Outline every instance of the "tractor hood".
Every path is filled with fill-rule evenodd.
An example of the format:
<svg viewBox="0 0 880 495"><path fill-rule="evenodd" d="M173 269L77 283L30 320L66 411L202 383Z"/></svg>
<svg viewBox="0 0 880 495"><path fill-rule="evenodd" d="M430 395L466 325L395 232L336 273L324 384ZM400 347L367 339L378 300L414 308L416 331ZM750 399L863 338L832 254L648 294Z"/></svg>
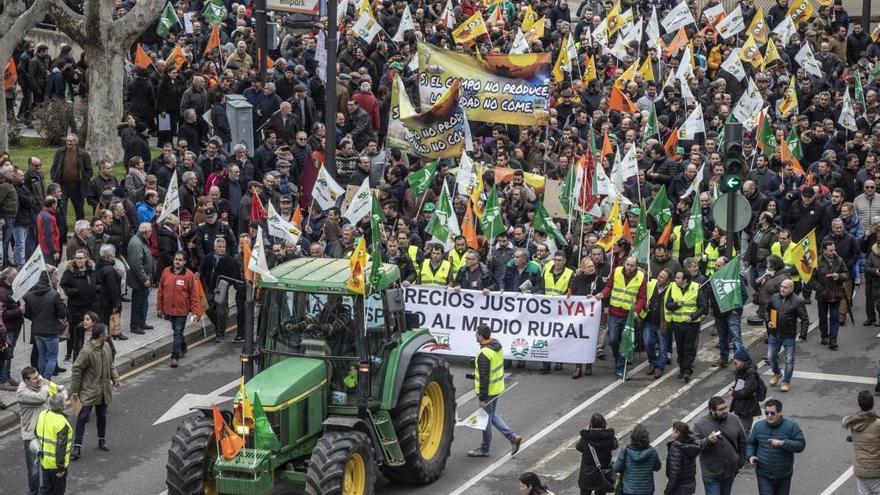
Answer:
<svg viewBox="0 0 880 495"><path fill-rule="evenodd" d="M265 411L270 412L283 408L303 399L310 394L316 392L327 383L327 364L319 359L295 357L282 360L261 372L246 384L246 388L250 402L254 402L254 394L258 394ZM235 398L236 404L240 399L240 392Z"/></svg>

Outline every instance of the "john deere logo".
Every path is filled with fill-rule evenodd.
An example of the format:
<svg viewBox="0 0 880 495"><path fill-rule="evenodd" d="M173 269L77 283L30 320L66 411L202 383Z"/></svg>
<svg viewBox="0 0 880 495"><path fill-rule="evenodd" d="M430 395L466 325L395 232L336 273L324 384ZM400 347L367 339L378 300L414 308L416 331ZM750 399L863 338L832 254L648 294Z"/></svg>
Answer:
<svg viewBox="0 0 880 495"><path fill-rule="evenodd" d="M510 350L511 354L515 357L524 357L528 355L529 349L529 343L526 339L518 338L511 343Z"/></svg>

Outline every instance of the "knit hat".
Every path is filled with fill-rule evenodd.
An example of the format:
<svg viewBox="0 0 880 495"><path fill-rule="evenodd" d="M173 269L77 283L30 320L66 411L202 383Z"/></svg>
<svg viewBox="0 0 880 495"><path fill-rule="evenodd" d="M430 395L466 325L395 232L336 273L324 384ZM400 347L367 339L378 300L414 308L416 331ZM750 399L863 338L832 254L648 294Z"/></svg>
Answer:
<svg viewBox="0 0 880 495"><path fill-rule="evenodd" d="M743 347L737 350L734 354L734 359L743 362L751 361L750 355L747 349Z"/></svg>

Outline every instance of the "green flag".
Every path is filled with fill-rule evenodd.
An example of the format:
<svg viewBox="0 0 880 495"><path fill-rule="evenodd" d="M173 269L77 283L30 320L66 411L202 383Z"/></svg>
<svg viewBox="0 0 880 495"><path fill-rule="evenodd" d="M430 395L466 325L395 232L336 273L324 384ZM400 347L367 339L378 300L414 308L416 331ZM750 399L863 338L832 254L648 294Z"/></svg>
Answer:
<svg viewBox="0 0 880 495"><path fill-rule="evenodd" d="M597 147L596 139L595 138L595 134L592 126L590 126L589 133L589 138L588 142L589 146L594 158L597 162L601 162L600 150Z"/></svg>
<svg viewBox="0 0 880 495"><path fill-rule="evenodd" d="M577 172L579 168L579 163L571 167L565 177L560 194L560 202L562 207L566 214L571 215L573 210L574 210L575 198L574 190L577 177Z"/></svg>
<svg viewBox="0 0 880 495"><path fill-rule="evenodd" d="M799 161L803 159L803 151L801 142L798 135L796 127L792 127L792 128L786 140L790 151L791 155Z"/></svg>
<svg viewBox="0 0 880 495"><path fill-rule="evenodd" d="M375 193L372 192L370 221L371 227L372 253L369 286L376 288L381 277L382 261L382 225L386 220Z"/></svg>
<svg viewBox="0 0 880 495"><path fill-rule="evenodd" d="M207 4L203 14L203 16L208 24L212 26L219 26L225 18L227 13L223 0L211 0L211 2Z"/></svg>
<svg viewBox="0 0 880 495"><path fill-rule="evenodd" d="M762 154L766 156L772 156L777 146L774 130L769 121L769 117L765 114L762 120L761 125L758 131L758 135L757 139L758 143L763 144Z"/></svg>
<svg viewBox="0 0 880 495"><path fill-rule="evenodd" d="M412 190L413 197L417 198L425 192L430 186L433 180L440 162L436 161L423 168L409 174L407 177L408 182Z"/></svg>
<svg viewBox="0 0 880 495"><path fill-rule="evenodd" d="M428 224L425 229L426 232L432 235L434 239L444 244L448 242L449 238L449 219L454 213L450 199L446 182L444 182L440 197L437 202L436 207Z"/></svg>
<svg viewBox="0 0 880 495"><path fill-rule="evenodd" d="M671 204L669 201L665 185L661 185L660 189L650 205L647 212L654 218L657 224L658 228L667 224L672 215Z"/></svg>
<svg viewBox="0 0 880 495"><path fill-rule="evenodd" d="M647 265L649 260L650 246L650 236L647 227L647 217L643 208L639 210L639 216L634 239L633 252L638 263Z"/></svg>
<svg viewBox="0 0 880 495"><path fill-rule="evenodd" d="M730 311L742 307L743 303L740 282L739 257L735 256L708 278L719 308L722 313Z"/></svg>
<svg viewBox="0 0 880 495"><path fill-rule="evenodd" d="M876 64L875 64L871 71L870 71L868 75L871 79L876 78L879 74L880 76L880 63Z"/></svg>
<svg viewBox="0 0 880 495"><path fill-rule="evenodd" d="M167 38L174 24L179 24L180 21L174 8L170 2L166 4L166 5L161 15L156 31L157 35L161 38Z"/></svg>
<svg viewBox="0 0 880 495"><path fill-rule="evenodd" d="M534 218L532 222L532 227L537 230L544 232L556 240L559 245L563 246L567 244L564 236L559 230L546 210L543 204L543 201L539 200L536 205Z"/></svg>
<svg viewBox="0 0 880 495"><path fill-rule="evenodd" d="M483 217L481 220L481 227L490 244L494 241L495 237L500 233L506 231L503 223L501 210L498 202L497 187L498 186L494 185L487 200Z"/></svg>
<svg viewBox="0 0 880 495"><path fill-rule="evenodd" d="M860 102L863 108L866 108L866 106L864 90L861 78L860 71L856 70L855 73L855 81L854 96L856 101Z"/></svg>
<svg viewBox="0 0 880 495"><path fill-rule="evenodd" d="M717 146L716 144L717 149L724 150L725 141L723 132L721 132L717 140ZM733 123L734 119L732 111L725 120L725 124Z"/></svg>
<svg viewBox="0 0 880 495"><path fill-rule="evenodd" d="M619 345L619 355L629 362L633 360L635 348L635 314L633 309L630 309L626 322L621 335L621 339Z"/></svg>
<svg viewBox="0 0 880 495"><path fill-rule="evenodd" d="M659 133L657 117L655 106L652 104L651 111L648 119L646 125L644 133L642 139L642 146L652 137L657 137L659 140Z"/></svg>
<svg viewBox="0 0 880 495"><path fill-rule="evenodd" d="M697 246L697 251L701 251L701 247L705 239L703 229L703 225L702 212L699 198L699 194L697 194L694 199L684 236L687 247L693 247Z"/></svg>
<svg viewBox="0 0 880 495"><path fill-rule="evenodd" d="M254 392L253 410L255 426L254 424L255 449L263 450L276 451L281 447L280 442L274 432L264 410L257 392Z"/></svg>

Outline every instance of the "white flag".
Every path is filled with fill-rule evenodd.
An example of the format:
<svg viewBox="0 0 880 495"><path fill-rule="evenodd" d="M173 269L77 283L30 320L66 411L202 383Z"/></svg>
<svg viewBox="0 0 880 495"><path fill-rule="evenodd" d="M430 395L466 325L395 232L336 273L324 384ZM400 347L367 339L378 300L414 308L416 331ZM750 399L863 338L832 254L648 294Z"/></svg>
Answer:
<svg viewBox="0 0 880 495"><path fill-rule="evenodd" d="M568 39L566 45L567 59L567 63L563 66L563 70L567 72L571 72L574 66L579 66L579 58L576 45L573 36L571 32L569 32Z"/></svg>
<svg viewBox="0 0 880 495"><path fill-rule="evenodd" d="M404 41L403 37L406 31L415 30L414 22L413 21L410 10L408 5L406 5L400 21L398 30L392 40L399 43Z"/></svg>
<svg viewBox="0 0 880 495"><path fill-rule="evenodd" d="M699 195L699 186L702 181L705 167L705 162L700 168L688 188L680 197L685 198L689 196L690 194L695 192Z"/></svg>
<svg viewBox="0 0 880 495"><path fill-rule="evenodd" d="M372 195L369 185L369 178L366 178L362 184L357 190L343 216L346 219L353 225L358 224L365 216L370 215Z"/></svg>
<svg viewBox="0 0 880 495"><path fill-rule="evenodd" d="M796 27L790 15L786 15L782 21L771 32L777 34L782 42L783 47L787 46L791 38L796 32Z"/></svg>
<svg viewBox="0 0 880 495"><path fill-rule="evenodd" d="M690 103L696 101L688 82L687 78L679 78L681 94L685 104L685 106Z"/></svg>
<svg viewBox="0 0 880 495"><path fill-rule="evenodd" d="M347 8L349 4L349 0L340 0L337 5L337 25L343 25L347 11Z"/></svg>
<svg viewBox="0 0 880 495"><path fill-rule="evenodd" d="M641 21L633 24L624 37L624 42L627 46L631 42L635 41L635 42L640 44L641 42L643 31Z"/></svg>
<svg viewBox="0 0 880 495"><path fill-rule="evenodd" d="M473 413L463 420L457 422L455 426L464 426L478 430L485 430L489 425L489 414L481 406Z"/></svg>
<svg viewBox="0 0 880 495"><path fill-rule="evenodd" d="M732 114L736 121L743 123L744 127L751 131L757 124L757 118L764 104L763 98L753 80L749 78L748 83L748 87L734 107Z"/></svg>
<svg viewBox="0 0 880 495"><path fill-rule="evenodd" d="M448 29L452 29L456 27L455 15L453 8L452 0L447 0L443 11L441 14L441 18L445 24Z"/></svg>
<svg viewBox="0 0 880 495"><path fill-rule="evenodd" d="M458 172L456 176L456 189L458 194L469 195L476 182L477 178L475 172L474 164L466 152L463 152L460 161Z"/></svg>
<svg viewBox="0 0 880 495"><path fill-rule="evenodd" d="M177 172L175 169L170 179L169 186L163 204L162 210L158 219L157 223L160 223L172 213L178 210L180 206L179 189L177 178Z"/></svg>
<svg viewBox="0 0 880 495"><path fill-rule="evenodd" d="M731 50L731 51L726 60L721 64L720 68L726 71L738 80L743 80L746 76L746 72L739 56L739 50Z"/></svg>
<svg viewBox="0 0 880 495"><path fill-rule="evenodd" d="M360 16L355 24L352 28L355 34L364 40L369 45L375 37L382 30L376 19L368 15L360 15Z"/></svg>
<svg viewBox="0 0 880 495"><path fill-rule="evenodd" d="M326 34L324 30L320 30L318 34L318 38L315 51L315 58L318 62L318 66L317 69L319 77L323 83L327 83L326 64L327 59L326 44Z"/></svg>
<svg viewBox="0 0 880 495"><path fill-rule="evenodd" d="M252 249L250 258L248 261L248 269L253 272L259 274L263 280L270 282L277 282L276 278L270 274L265 255L265 251L263 245L262 227L258 227L257 235Z"/></svg>
<svg viewBox="0 0 880 495"><path fill-rule="evenodd" d="M651 16L646 29L647 39L647 46L652 47L659 52L660 48L659 42L660 36L656 7L653 7Z"/></svg>
<svg viewBox="0 0 880 495"><path fill-rule="evenodd" d="M619 36L616 40L614 45L609 50L606 46L605 51L609 53L619 60L622 64L628 62L629 57L627 53L626 48L623 41L623 37Z"/></svg>
<svg viewBox="0 0 880 495"><path fill-rule="evenodd" d="M283 218L280 215L274 208L271 202L268 203L267 219L266 219L268 230L270 236L280 238L295 244L299 241L300 232L294 224Z"/></svg>
<svg viewBox="0 0 880 495"><path fill-rule="evenodd" d="M725 16L726 14L725 9L723 4L719 3L714 6L706 8L702 13L702 14L710 24L715 22L720 16Z"/></svg>
<svg viewBox="0 0 880 495"><path fill-rule="evenodd" d="M685 79L692 77L694 68L693 65L693 56L690 44L685 46L683 55L680 61L679 66L675 73L677 78L683 83Z"/></svg>
<svg viewBox="0 0 880 495"><path fill-rule="evenodd" d="M638 172L638 163L635 154L635 147L633 144L628 150L622 160L616 162L611 174L611 178L613 183L618 190L623 190L626 181L632 177L637 176Z"/></svg>
<svg viewBox="0 0 880 495"><path fill-rule="evenodd" d="M678 136L679 140L693 140L696 134L701 133L705 133L705 124L703 118L703 113L701 104L698 102L695 108L680 127Z"/></svg>
<svg viewBox="0 0 880 495"><path fill-rule="evenodd" d="M846 88L841 111L838 123L845 128L851 131L857 131L858 129L852 105L852 100L847 86Z"/></svg>
<svg viewBox="0 0 880 495"><path fill-rule="evenodd" d="M326 170L322 165L312 191L313 200L317 202L320 207L325 210L335 206L338 198L343 195L345 191Z"/></svg>
<svg viewBox="0 0 880 495"><path fill-rule="evenodd" d="M609 178L606 174L603 167L597 164L595 172L596 190L598 195L610 195L614 191L616 191L616 189Z"/></svg>
<svg viewBox="0 0 880 495"><path fill-rule="evenodd" d="M18 273L12 284L13 292L11 297L18 302L39 280L42 273L46 272L46 266L41 249L37 247Z"/></svg>
<svg viewBox="0 0 880 495"><path fill-rule="evenodd" d="M664 18L661 23L667 33L677 31L680 27L695 23L694 19L687 2L679 2Z"/></svg>
<svg viewBox="0 0 880 495"><path fill-rule="evenodd" d="M737 5L737 7L717 25L717 31L725 40L736 35L745 29L744 19L740 5Z"/></svg>
<svg viewBox="0 0 880 495"><path fill-rule="evenodd" d="M509 54L523 54L529 52L529 46L524 34L521 29L517 26L515 38L510 50Z"/></svg>
<svg viewBox="0 0 880 495"><path fill-rule="evenodd" d="M447 252L452 250L454 246L454 238L461 235L460 225L457 218L453 205L453 196L449 193L448 186L448 182L444 181L443 183L443 187L446 191L448 210L451 213L448 218L448 235L446 240L444 243L444 251Z"/></svg>
<svg viewBox="0 0 880 495"><path fill-rule="evenodd" d="M608 17L607 15L593 31L592 34L593 40L601 46L606 47L609 41L608 26Z"/></svg>
<svg viewBox="0 0 880 495"><path fill-rule="evenodd" d="M821 79L825 77L818 62L815 58L810 47L809 43L804 43L803 46L795 56L795 61L802 67L803 67L806 73Z"/></svg>

